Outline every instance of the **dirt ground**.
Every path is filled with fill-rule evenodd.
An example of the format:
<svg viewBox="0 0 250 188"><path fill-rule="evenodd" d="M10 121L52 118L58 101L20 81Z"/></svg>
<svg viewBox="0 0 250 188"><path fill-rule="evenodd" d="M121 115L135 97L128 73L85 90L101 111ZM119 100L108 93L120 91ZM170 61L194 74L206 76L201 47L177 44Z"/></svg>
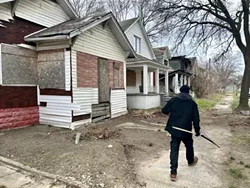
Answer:
<svg viewBox="0 0 250 188"><path fill-rule="evenodd" d="M108 120L103 122L86 126L74 131L52 127L45 125L40 125L16 130L0 132L0 155L4 157L12 159L34 168L51 173L56 174L83 182L90 187L96 188L100 187L115 188L128 188L147 187L152 188L145 179L140 171L141 165L153 160L158 160L164 152L169 151L169 145L170 137L163 131L163 124L165 124L166 118L158 113L154 115L136 115L134 113L111 120ZM250 187L250 157L250 118L238 115L227 114L227 115L217 113L213 111L201 112L202 128L211 136L215 139L218 144L222 146L220 150L214 150L213 146L206 143L209 147L204 149L203 158L210 155L217 152L222 151L224 155L217 155L208 162L214 164L218 170L218 181L222 182L220 187L230 187L228 188L240 187L245 188ZM141 125L139 128L130 128L134 126L117 126L128 122ZM77 131L82 134L79 144L75 144L75 138ZM162 174L165 178L169 177L169 171L167 168L166 174ZM202 148L204 140L199 147ZM165 166L169 167L167 160ZM228 133L224 135L225 129ZM208 174L213 172L208 171Z"/></svg>
<svg viewBox="0 0 250 188"><path fill-rule="evenodd" d="M142 120L148 120L142 117L127 115L112 120L108 120L102 123L92 124L74 131L52 127L45 125L41 125L9 131L2 132L0 138L0 155L17 161L34 168L51 173L56 174L81 181L92 187L102 187L103 185L110 188L115 187L131 187L140 186L141 183L137 181L136 173L134 168L140 161L152 158L157 157L160 152L169 148L169 139L164 132L133 129L118 128L117 125L127 122L135 122L146 125ZM76 132L82 133L79 144L75 144L75 138ZM157 128L156 130L162 127L149 124L148 126ZM160 116L157 120L164 122L165 118Z"/></svg>

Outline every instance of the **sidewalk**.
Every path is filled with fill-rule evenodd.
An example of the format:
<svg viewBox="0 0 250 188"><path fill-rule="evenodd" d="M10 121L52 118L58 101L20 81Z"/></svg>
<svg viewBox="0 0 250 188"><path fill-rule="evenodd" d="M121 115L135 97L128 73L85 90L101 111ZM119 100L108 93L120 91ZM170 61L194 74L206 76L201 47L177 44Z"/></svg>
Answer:
<svg viewBox="0 0 250 188"><path fill-rule="evenodd" d="M232 136L227 126L227 122L222 118L220 118L220 115L224 116L224 115L232 113L231 106L232 100L233 100L232 96L226 96L219 104L215 106L212 113L218 115L213 117L207 116L202 118L201 126L204 131L216 142L221 146L221 148L217 148L206 140L200 137L194 137L194 141L195 155L199 156L199 161L196 166L190 167L187 165L185 148L183 144L181 144L179 155L178 181L172 183L169 177L170 171L170 162L169 155L170 151L166 151L161 154L158 158L147 161L142 164L138 169L140 180L145 183L147 188L169 188L167 187L176 188L217 188L228 187L227 174L224 169L223 165L228 159L229 152L230 150L228 144Z"/></svg>
<svg viewBox="0 0 250 188"><path fill-rule="evenodd" d="M212 109L214 111L211 113L215 114L220 115L232 114L233 110L232 112L232 107L231 107L233 100L233 96L231 95L227 96L225 96L225 98L218 104Z"/></svg>
<svg viewBox="0 0 250 188"><path fill-rule="evenodd" d="M53 181L53 180L39 176L40 175L35 175L19 169L17 168L12 167L0 162L0 187L2 186L8 188L65 188L67 187L65 184Z"/></svg>

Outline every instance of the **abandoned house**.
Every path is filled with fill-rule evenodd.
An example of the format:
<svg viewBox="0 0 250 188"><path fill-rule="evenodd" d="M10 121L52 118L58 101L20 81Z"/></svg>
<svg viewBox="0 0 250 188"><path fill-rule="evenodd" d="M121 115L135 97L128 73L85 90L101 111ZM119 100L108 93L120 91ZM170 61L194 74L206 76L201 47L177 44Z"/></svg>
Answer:
<svg viewBox="0 0 250 188"><path fill-rule="evenodd" d="M160 90L160 86L159 75L161 74L168 75L170 68L167 64L164 64L164 61L157 61L154 51L147 35L144 27L140 18L133 18L133 19L122 21L120 24L124 31L128 39L132 45L136 53L136 58L131 58L127 60L127 93L128 109L147 109L159 107L161 102L160 91L164 94L168 94L168 81L162 90ZM168 76L165 77L168 78Z"/></svg>
<svg viewBox="0 0 250 188"><path fill-rule="evenodd" d="M180 56L176 57L172 57L170 60L169 64L173 70L173 71L169 73L169 87L170 91L174 92L175 94L179 93L179 88L183 85L187 85L191 86L191 78L193 74L193 67L195 63L196 59L192 58L187 58L184 56ZM162 77L161 79L164 84L164 78Z"/></svg>
<svg viewBox="0 0 250 188"><path fill-rule="evenodd" d="M0 4L0 80L0 129L5 129L31 125L39 122L43 124L49 124L55 126L73 129L82 124L96 120L109 117L115 117L127 113L126 78L126 58L135 58L135 53L132 47L119 24L111 13L79 19L70 5L67 0L42 0L38 1L20 0L7 0Z"/></svg>

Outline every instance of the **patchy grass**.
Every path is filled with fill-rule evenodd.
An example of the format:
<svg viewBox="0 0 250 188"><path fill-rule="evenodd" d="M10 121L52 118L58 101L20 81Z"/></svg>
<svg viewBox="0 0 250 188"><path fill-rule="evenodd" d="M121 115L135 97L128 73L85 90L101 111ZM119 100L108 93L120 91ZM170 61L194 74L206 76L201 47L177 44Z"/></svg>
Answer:
<svg viewBox="0 0 250 188"><path fill-rule="evenodd" d="M230 184L229 188L237 188L235 186L231 185Z"/></svg>
<svg viewBox="0 0 250 188"><path fill-rule="evenodd" d="M229 174L236 179L243 179L247 178L244 176L242 171L244 170L237 168L233 169L232 167L229 171Z"/></svg>
<svg viewBox="0 0 250 188"><path fill-rule="evenodd" d="M239 95L238 93L237 97L235 93L233 97L232 109L234 110L238 107L239 103Z"/></svg>
<svg viewBox="0 0 250 188"><path fill-rule="evenodd" d="M214 94L212 95L207 98L195 98L195 100L199 108L199 109L203 109L207 110L213 108L216 104L220 102L220 101L223 97L223 95L221 94Z"/></svg>

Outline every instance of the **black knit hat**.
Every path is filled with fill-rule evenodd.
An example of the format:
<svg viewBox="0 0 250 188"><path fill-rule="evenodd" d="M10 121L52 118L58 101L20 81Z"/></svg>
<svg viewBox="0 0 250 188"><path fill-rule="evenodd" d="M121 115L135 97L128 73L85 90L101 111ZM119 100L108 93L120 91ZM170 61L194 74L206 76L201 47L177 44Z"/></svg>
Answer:
<svg viewBox="0 0 250 188"><path fill-rule="evenodd" d="M190 89L191 88L187 85L183 85L180 89L180 92L183 93L189 93Z"/></svg>

